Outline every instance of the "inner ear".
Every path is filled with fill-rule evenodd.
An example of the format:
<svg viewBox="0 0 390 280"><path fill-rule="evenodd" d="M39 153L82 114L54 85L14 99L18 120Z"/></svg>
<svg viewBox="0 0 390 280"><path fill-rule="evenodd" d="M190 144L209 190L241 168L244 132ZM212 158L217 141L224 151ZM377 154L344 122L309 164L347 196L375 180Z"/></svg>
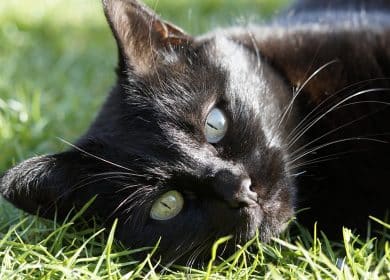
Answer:
<svg viewBox="0 0 390 280"><path fill-rule="evenodd" d="M128 70L122 68L127 67L139 74L144 74L149 72L154 64L159 59L159 55L164 51L174 51L177 46L181 46L187 44L191 41L191 37L185 33L179 28L160 19L154 12L144 5L134 0L103 0L105 14L113 33L116 39L119 52L119 64L120 70Z"/></svg>

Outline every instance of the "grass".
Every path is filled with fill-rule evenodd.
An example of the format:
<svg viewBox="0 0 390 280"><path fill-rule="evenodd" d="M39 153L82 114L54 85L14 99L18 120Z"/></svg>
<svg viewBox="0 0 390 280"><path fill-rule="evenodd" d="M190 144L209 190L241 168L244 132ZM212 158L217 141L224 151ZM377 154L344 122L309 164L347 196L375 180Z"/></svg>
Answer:
<svg viewBox="0 0 390 280"><path fill-rule="evenodd" d="M72 142L88 127L114 80L113 70L115 66L116 50L98 0L35 0L0 1L0 170L5 170L15 163L33 155L57 152L66 148L57 136ZM176 267L162 271L155 268L159 266L149 258L139 262L132 258L138 249L125 249L113 240L114 229L74 227L74 223L82 223L80 213L72 215L62 224L44 220L23 213L4 201L0 201L0 279L121 279L150 278L176 279L180 278L219 279L231 278L288 279L336 278L341 279L390 279L390 225L377 220L371 222L383 224L383 231L378 238L359 238L345 228L342 241L329 241L324 234L312 229L300 228L294 235L286 234L268 245L259 243L256 238L238 250L236 254L224 261L214 260L201 270ZM178 1L161 0L147 2L166 17L192 33L200 33L219 25L225 25L254 18L253 13L268 17L273 10L285 1L216 0ZM153 249L148 249L152 255Z"/></svg>
<svg viewBox="0 0 390 280"><path fill-rule="evenodd" d="M322 234L320 238L314 228L313 235L302 227L298 236L285 235L269 244L262 244L255 238L236 252L233 256L223 261L212 260L204 269L193 269L182 267L174 267L164 270L150 258L154 251L149 248L149 257L142 261L135 261L132 256L139 250L124 249L113 241L115 226L111 229L92 228L76 229L73 224L81 221L78 214L61 224L22 214L9 213L9 207L3 205L1 212L0 267L0 279L135 279L139 278L158 279L267 279L388 279L390 275L390 263L389 224L384 224L383 239L371 238L362 240L352 234L350 230L344 229L342 242L331 242ZM223 244L224 240L220 240L215 244Z"/></svg>

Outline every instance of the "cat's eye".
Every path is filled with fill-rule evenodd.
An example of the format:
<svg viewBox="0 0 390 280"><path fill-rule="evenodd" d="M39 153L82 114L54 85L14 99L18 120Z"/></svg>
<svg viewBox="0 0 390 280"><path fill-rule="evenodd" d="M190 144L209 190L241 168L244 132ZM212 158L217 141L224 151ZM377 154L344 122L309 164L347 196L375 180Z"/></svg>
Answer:
<svg viewBox="0 0 390 280"><path fill-rule="evenodd" d="M213 108L209 113L206 119L205 126L205 134L206 138L209 143L216 143L220 141L225 136L227 129L227 120L223 111L217 108Z"/></svg>
<svg viewBox="0 0 390 280"><path fill-rule="evenodd" d="M155 220L167 220L172 218L179 214L183 207L184 201L183 196L177 191L173 190L165 193L160 196L153 204L150 213L150 217Z"/></svg>

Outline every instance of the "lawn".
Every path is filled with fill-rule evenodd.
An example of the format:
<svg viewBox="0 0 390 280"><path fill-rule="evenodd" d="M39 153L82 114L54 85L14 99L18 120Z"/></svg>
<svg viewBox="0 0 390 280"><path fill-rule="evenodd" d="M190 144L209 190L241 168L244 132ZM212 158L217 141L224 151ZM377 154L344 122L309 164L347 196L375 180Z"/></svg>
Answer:
<svg viewBox="0 0 390 280"><path fill-rule="evenodd" d="M72 142L81 135L93 118L114 80L114 69L116 61L116 48L103 14L99 0L7 0L0 3L0 173L21 160L36 155L57 152L67 148L59 138ZM261 244L256 239L239 249L235 255L224 261L216 260L199 270L180 267L163 269L150 258L137 262L131 257L138 249L124 249L112 239L114 229L91 228L85 227L76 229L72 226L75 222L82 223L79 215L71 215L65 223L59 224L39 219L20 212L4 201L0 201L0 279L83 279L184 278L216 279L235 278L251 279L255 278L288 279L314 278L365 279L390 279L390 225L374 219L372 223L383 223L383 232L379 233L379 238L360 238L347 229L343 231L343 240L329 241L324 234L312 229L299 228L294 234L288 232L268 245ZM168 19L192 33L197 34L218 26L260 20L271 15L275 9L284 4L286 0L273 1L257 0L203 0L191 1L151 0L147 3Z"/></svg>

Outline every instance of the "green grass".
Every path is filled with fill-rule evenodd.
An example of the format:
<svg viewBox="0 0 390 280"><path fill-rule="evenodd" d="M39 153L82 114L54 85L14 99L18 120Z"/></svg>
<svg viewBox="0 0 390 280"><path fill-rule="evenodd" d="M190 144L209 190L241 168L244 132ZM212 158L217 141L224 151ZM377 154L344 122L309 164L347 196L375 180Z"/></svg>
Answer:
<svg viewBox="0 0 390 280"><path fill-rule="evenodd" d="M94 116L113 82L116 53L115 45L104 19L99 0L9 0L0 2L0 171L5 170L15 163L33 155L57 152L66 148L57 137L73 141L85 130ZM301 229L291 237L288 233L268 245L262 244L255 238L250 249L244 246L236 254L226 261L215 260L201 270L176 267L162 272L154 268L159 265L149 259L136 262L132 256L138 250L128 250L115 243L112 238L113 229L73 227L74 222L83 223L77 215L71 216L63 225L29 216L14 208L4 201L0 201L0 279L93 279L176 278L224 279L228 278L259 279L345 278L390 279L390 225L383 222L383 232L379 234L380 238L361 239L355 236L346 228L343 233L344 239L339 241L328 241L326 237L314 229ZM200 33L217 26L255 19L256 15L269 16L275 8L285 1L238 0L221 1L207 1L161 0L147 2L166 17L191 33Z"/></svg>
<svg viewBox="0 0 390 280"><path fill-rule="evenodd" d="M225 261L213 260L202 269L193 269L182 267L172 267L165 270L150 258L153 254L153 248L148 249L149 255L145 260L137 261L132 257L139 249L131 250L125 249L113 241L113 234L115 227L108 229L81 227L78 214L61 225L22 214L9 213L9 207L3 206L1 210L0 243L0 279L135 279L139 278L186 279L190 278L199 279L322 279L390 279L390 263L389 224L383 224L388 230L383 232L383 238L379 239L374 238L362 240L352 234L350 230L344 229L342 242L330 242L324 235L318 236L315 229L313 234L301 228L298 236L285 235L269 244L261 244L256 237ZM77 229L73 226L76 221L79 225ZM217 244L224 244L222 238Z"/></svg>

